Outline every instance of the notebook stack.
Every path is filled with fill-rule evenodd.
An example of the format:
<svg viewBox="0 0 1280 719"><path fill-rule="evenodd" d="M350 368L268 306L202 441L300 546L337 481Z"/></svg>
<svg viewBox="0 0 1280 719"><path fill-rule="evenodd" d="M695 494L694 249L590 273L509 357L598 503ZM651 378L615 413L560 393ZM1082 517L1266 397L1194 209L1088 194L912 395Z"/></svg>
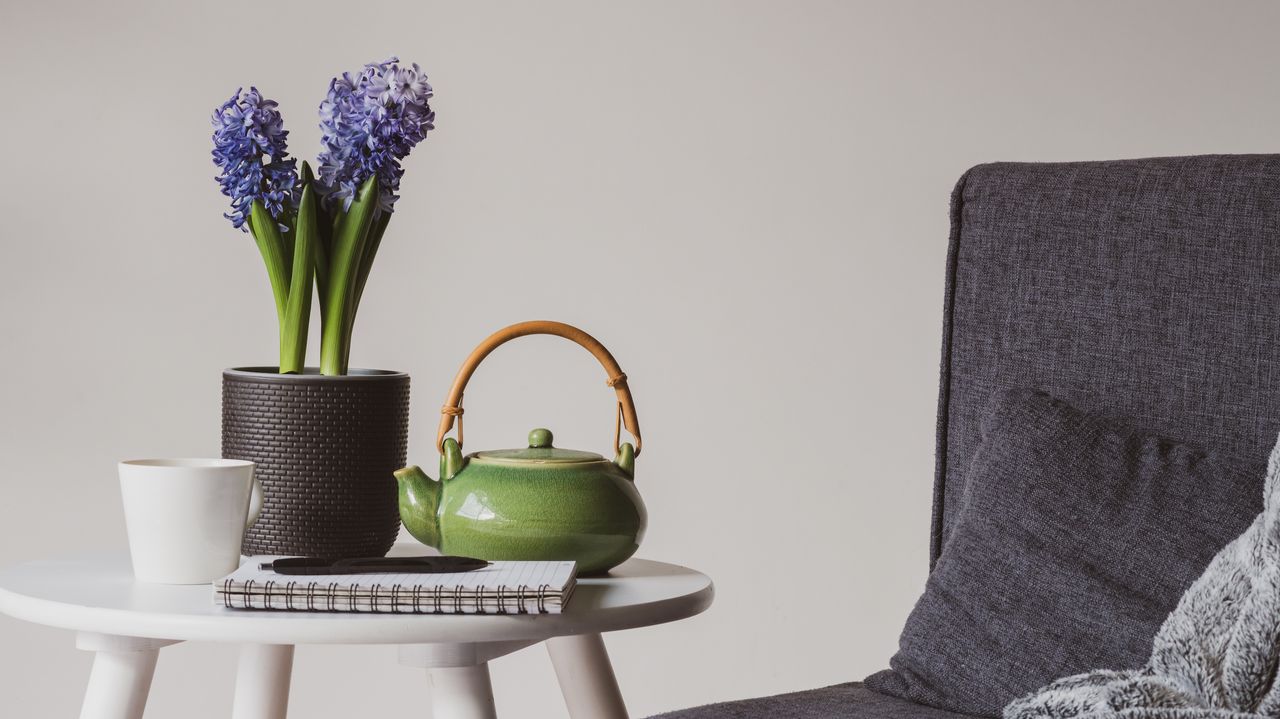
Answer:
<svg viewBox="0 0 1280 719"><path fill-rule="evenodd" d="M466 572L426 574L405 573L284 576L259 567L259 561L272 559L255 557L233 573L214 583L216 604L233 609L378 613L456 614L559 614L568 602L576 585L576 564L571 561L497 561L481 569Z"/></svg>

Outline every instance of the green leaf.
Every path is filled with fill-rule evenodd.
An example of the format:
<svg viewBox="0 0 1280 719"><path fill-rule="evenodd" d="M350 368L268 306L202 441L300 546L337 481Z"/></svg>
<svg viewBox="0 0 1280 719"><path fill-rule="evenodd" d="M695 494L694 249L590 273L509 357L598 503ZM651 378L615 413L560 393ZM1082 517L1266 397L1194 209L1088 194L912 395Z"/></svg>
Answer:
<svg viewBox="0 0 1280 719"><path fill-rule="evenodd" d="M317 222L315 207L317 203L312 185L308 182L304 185L297 216L292 270L287 303L281 330L280 373L297 373L303 371L312 300L312 283L314 274Z"/></svg>
<svg viewBox="0 0 1280 719"><path fill-rule="evenodd" d="M391 212L380 212L371 227L357 276L354 305L358 308L372 265L391 216ZM355 311L351 313L354 319Z"/></svg>
<svg viewBox="0 0 1280 719"><path fill-rule="evenodd" d="M376 177L370 177L361 187L347 212L338 219L329 260L327 291L324 302L321 348L321 373L328 375L345 374L350 350L350 326L349 313L353 311L355 289L367 238L376 212L378 195Z"/></svg>
<svg viewBox="0 0 1280 719"><path fill-rule="evenodd" d="M275 301L279 321L283 322L289 289L289 281L283 248L284 244L276 221L259 201L253 201L249 221L251 232L257 244L265 264Z"/></svg>
<svg viewBox="0 0 1280 719"><path fill-rule="evenodd" d="M383 236L388 225L391 213L379 210L369 230L360 264L356 274L355 284L352 293L352 298L346 318L346 327L345 331L348 336L352 334L355 321L368 277Z"/></svg>
<svg viewBox="0 0 1280 719"><path fill-rule="evenodd" d="M314 276L317 292L320 298L322 317L325 310L325 299L327 291L330 245L333 232L333 221L329 216L317 193L314 205L316 219L314 245L315 269ZM300 175L304 189L309 186L314 188L315 182L314 174L308 162L303 160Z"/></svg>

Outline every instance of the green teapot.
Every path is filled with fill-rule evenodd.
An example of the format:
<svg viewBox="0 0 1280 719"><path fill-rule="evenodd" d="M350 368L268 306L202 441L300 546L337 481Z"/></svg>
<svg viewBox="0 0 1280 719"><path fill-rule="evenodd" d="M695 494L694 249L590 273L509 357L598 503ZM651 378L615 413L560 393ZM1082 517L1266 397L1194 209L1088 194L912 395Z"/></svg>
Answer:
<svg viewBox="0 0 1280 719"><path fill-rule="evenodd" d="M580 329L558 322L538 321L515 324L490 336L473 351L456 376L437 431L436 446L441 455L438 482L414 465L397 471L400 514L405 527L416 539L445 553L489 560L576 560L580 574L603 573L631 557L642 540L647 521L645 506L634 485L634 465L642 444L634 403L624 374L606 347ZM463 457L462 397L467 383L482 359L510 339L535 334L555 335L574 341L592 353L608 372L608 383L618 397L614 460L608 461L599 454L553 447L553 433L541 428L530 431L526 448L475 452ZM635 439L635 445L619 442L623 425ZM446 436L457 422L457 438Z"/></svg>

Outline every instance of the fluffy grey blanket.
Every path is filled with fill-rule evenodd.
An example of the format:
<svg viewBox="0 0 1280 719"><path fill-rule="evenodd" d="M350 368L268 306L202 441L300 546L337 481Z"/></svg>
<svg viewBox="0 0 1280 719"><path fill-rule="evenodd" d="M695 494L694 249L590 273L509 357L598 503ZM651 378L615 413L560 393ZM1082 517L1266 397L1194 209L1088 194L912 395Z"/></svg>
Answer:
<svg viewBox="0 0 1280 719"><path fill-rule="evenodd" d="M1116 671L1102 670L1060 679L1029 696L1013 701L1004 710L1005 719L1084 719L1088 717L1123 717L1135 719L1221 719L1229 717L1280 717L1280 690L1275 680L1280 649L1280 441L1270 456L1264 492L1264 510L1244 533L1225 547L1184 595L1155 636L1152 657L1142 669Z"/></svg>

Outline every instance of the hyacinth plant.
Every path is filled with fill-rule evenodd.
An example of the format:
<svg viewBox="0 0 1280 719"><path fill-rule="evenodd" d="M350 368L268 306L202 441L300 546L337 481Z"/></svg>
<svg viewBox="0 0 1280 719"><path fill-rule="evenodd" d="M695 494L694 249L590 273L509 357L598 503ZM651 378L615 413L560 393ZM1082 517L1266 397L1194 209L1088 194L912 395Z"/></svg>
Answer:
<svg viewBox="0 0 1280 719"><path fill-rule="evenodd" d="M238 92L213 112L213 160L222 172L217 179L232 208L226 218L254 238L266 266L280 326L280 373L300 373L304 366L313 289L319 296L321 315L320 371L327 376L347 374L355 316L372 265L396 203L403 170L401 162L434 126L434 113L428 104L434 92L418 65L400 67L397 57L333 79L319 110L323 147L318 156L318 177L305 161L299 166L288 154L287 135L277 103L264 98L256 88Z"/></svg>

